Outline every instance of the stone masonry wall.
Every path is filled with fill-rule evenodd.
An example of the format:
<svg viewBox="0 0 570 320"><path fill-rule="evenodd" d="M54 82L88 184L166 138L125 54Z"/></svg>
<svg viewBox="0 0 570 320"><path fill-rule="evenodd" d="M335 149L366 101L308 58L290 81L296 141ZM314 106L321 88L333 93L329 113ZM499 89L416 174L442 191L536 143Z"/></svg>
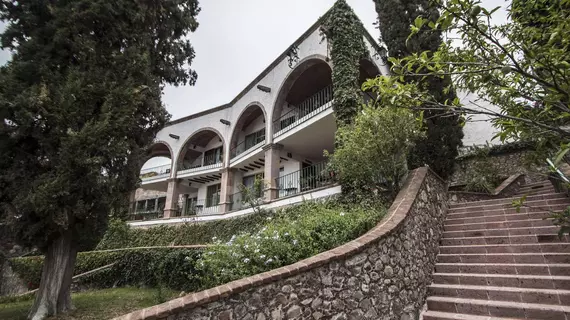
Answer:
<svg viewBox="0 0 570 320"><path fill-rule="evenodd" d="M179 320L218 319L222 320L239 319L249 320L294 319L416 319L425 301L427 287L432 281L432 276L447 207L446 190L448 186L427 168L420 168L411 172L403 188L389 210L387 215L377 226L361 237L335 249L322 253L294 264L179 298L163 304L131 313L116 319L158 319Z"/></svg>

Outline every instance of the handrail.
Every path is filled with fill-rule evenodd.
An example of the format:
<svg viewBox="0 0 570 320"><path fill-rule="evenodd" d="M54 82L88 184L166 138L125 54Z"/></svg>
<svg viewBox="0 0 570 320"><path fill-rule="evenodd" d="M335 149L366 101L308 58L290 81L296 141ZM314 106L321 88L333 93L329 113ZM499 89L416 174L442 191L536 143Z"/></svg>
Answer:
<svg viewBox="0 0 570 320"><path fill-rule="evenodd" d="M163 165L149 168L141 169L140 174L141 178L148 178L161 175L168 174L170 173L171 168L171 164L166 164L168 165Z"/></svg>
<svg viewBox="0 0 570 320"><path fill-rule="evenodd" d="M287 174L275 179L278 192L277 198L279 198L311 190L334 183L335 177L333 173L328 170L327 165L327 161L323 161L297 171Z"/></svg>
<svg viewBox="0 0 570 320"><path fill-rule="evenodd" d="M181 164L179 169L177 170L180 171L189 170L204 167L223 163L223 154L221 154L218 158L217 160L215 156L216 155L213 155L206 157L202 155L194 160L194 162L199 159L199 163L186 166L183 164Z"/></svg>
<svg viewBox="0 0 570 320"><path fill-rule="evenodd" d="M266 138L263 139L263 140L248 147L246 147L245 142L246 144L246 140L241 141L239 144L234 147L230 149L230 158L232 159L238 156L248 150L260 144L264 144L266 140Z"/></svg>
<svg viewBox="0 0 570 320"><path fill-rule="evenodd" d="M278 132L290 126L298 120L315 111L329 102L333 100L333 94L332 85L329 85L311 96L302 102L298 106L294 106L292 110L283 115L277 119L273 121L274 133ZM292 118L291 123L286 123L282 125L281 121Z"/></svg>

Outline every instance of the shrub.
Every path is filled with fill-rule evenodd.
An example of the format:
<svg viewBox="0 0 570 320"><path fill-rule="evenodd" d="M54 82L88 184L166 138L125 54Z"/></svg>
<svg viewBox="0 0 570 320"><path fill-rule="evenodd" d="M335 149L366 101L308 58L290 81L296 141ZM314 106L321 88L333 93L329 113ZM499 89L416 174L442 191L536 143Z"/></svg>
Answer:
<svg viewBox="0 0 570 320"><path fill-rule="evenodd" d="M384 213L384 209L371 210L367 208L360 207L344 208L336 204L308 202L282 211L276 214L266 226L257 232L235 235L226 243L218 240L215 246L207 250L197 262L197 267L200 271L203 289L290 264L343 244L363 234L377 223Z"/></svg>
<svg viewBox="0 0 570 320"><path fill-rule="evenodd" d="M384 108L376 109L366 105L363 110L357 116L353 124L338 128L337 133L338 145L333 155L327 155L331 158L330 162L332 169L336 172L344 190L377 191L387 191L391 197L398 193L401 181L407 172L406 157L415 140L422 136L420 129L420 123L409 110L396 108Z"/></svg>
<svg viewBox="0 0 570 320"><path fill-rule="evenodd" d="M193 282L196 277L194 263L201 254L200 250L180 248L153 248L151 249L140 249L130 250L82 252L78 254L74 274L77 275L116 262L111 268L87 276L78 281L82 284L98 288L105 288L117 286L136 285L145 285L154 286L163 285L169 288L190 291L198 285ZM38 287L41 276L43 261L43 256L34 256L35 257L16 258L9 260L12 268L28 285L30 290Z"/></svg>
<svg viewBox="0 0 570 320"><path fill-rule="evenodd" d="M489 156L489 148L487 147L473 149L473 158L471 168L467 171L465 189L466 191L479 192L492 193L495 189L502 181L498 168L494 164L492 160Z"/></svg>

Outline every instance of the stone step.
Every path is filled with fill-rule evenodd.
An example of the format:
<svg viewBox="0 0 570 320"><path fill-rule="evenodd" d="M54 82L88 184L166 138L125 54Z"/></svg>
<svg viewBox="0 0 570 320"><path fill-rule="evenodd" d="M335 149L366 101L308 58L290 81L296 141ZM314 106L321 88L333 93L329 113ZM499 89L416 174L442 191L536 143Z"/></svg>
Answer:
<svg viewBox="0 0 570 320"><path fill-rule="evenodd" d="M432 296L427 298L428 309L434 311L439 311L451 313L456 313L480 316L505 317L528 319L540 319L567 320L570 315L570 307L566 306L528 303L523 303L507 301L500 301L469 299L446 297Z"/></svg>
<svg viewBox="0 0 570 320"><path fill-rule="evenodd" d="M487 222L483 222L460 224L448 225L444 226L444 232L459 231L466 231L486 229L508 229L515 228L536 227L553 226L553 219L549 218L551 214L547 212L540 215L535 219L513 220L505 221ZM519 216L520 218L524 218L523 216Z"/></svg>
<svg viewBox="0 0 570 320"><path fill-rule="evenodd" d="M436 263L434 272L441 273L481 274L526 275L542 275L561 276L570 275L570 264L525 264L521 263L517 264L503 263Z"/></svg>
<svg viewBox="0 0 570 320"><path fill-rule="evenodd" d="M514 207L510 206L503 208L497 208L490 210L475 210L460 212L454 212L456 213L448 212L446 218L449 219L465 218L472 217L491 216L507 214L527 213L549 211L562 211L567 208L570 204L570 199L560 199L556 200L550 200L553 201L563 200L564 203L548 204L544 201L535 201L532 205L526 206L526 205L519 208Z"/></svg>
<svg viewBox="0 0 570 320"><path fill-rule="evenodd" d="M437 311L427 310L422 313L422 317L419 319L428 320L520 320L520 318L508 318L500 317L480 316L468 314L463 314L443 312Z"/></svg>
<svg viewBox="0 0 570 320"><path fill-rule="evenodd" d="M504 221L518 221L530 219L538 219L549 218L552 214L546 210L542 212L521 213L505 214L500 214L488 216L483 216L467 218L450 219L449 216L444 222L444 226L459 225L479 223L499 222Z"/></svg>
<svg viewBox="0 0 570 320"><path fill-rule="evenodd" d="M533 234L531 235L498 236L469 237L457 238L447 238L441 239L440 244L443 246L457 246L462 245L466 246L473 245L482 245L505 244L518 244L543 243L570 242L570 238L566 235L560 237L556 234Z"/></svg>
<svg viewBox="0 0 570 320"><path fill-rule="evenodd" d="M520 190L515 194L511 197L518 197L536 195L541 195L551 193L555 193L556 191L553 187L549 187L549 188L540 189Z"/></svg>
<svg viewBox="0 0 570 320"><path fill-rule="evenodd" d="M570 252L570 243L536 243L532 244L505 244L493 245L451 246L439 246L440 254L489 254L512 253L566 253Z"/></svg>
<svg viewBox="0 0 570 320"><path fill-rule="evenodd" d="M570 264L570 252L562 252L560 253L508 253L486 254L439 254L437 257L437 262L444 263L503 263L522 264L526 263L537 264L546 264L557 263Z"/></svg>
<svg viewBox="0 0 570 320"><path fill-rule="evenodd" d="M505 287L481 286L467 285L433 284L428 287L428 291L430 295L462 298L469 299L508 301L527 303L535 303L555 305L570 305L570 290L545 289L527 288Z"/></svg>
<svg viewBox="0 0 570 320"><path fill-rule="evenodd" d="M525 288L548 289L570 290L570 276L531 275L490 274L476 273L439 273L435 272L433 276L433 284L440 284L467 285L487 286Z"/></svg>
<svg viewBox="0 0 570 320"><path fill-rule="evenodd" d="M474 201L458 203L450 204L449 208L450 210L459 208L472 207L478 207L490 205L505 204L512 204L513 200L517 200L521 197L509 197L507 198L503 198L487 200ZM565 194L561 193L550 193L546 194L542 194L527 196L526 201L548 200L555 199L560 199L569 198Z"/></svg>
<svg viewBox="0 0 570 320"><path fill-rule="evenodd" d="M557 234L560 229L560 227L553 225L548 226L531 227L515 228L503 228L485 229L471 230L449 231L444 231L442 238L457 238L466 237L489 236L507 236L522 235L545 234Z"/></svg>
<svg viewBox="0 0 570 320"><path fill-rule="evenodd" d="M500 203L490 204L486 204L482 202L475 202L470 205L466 205L450 207L448 211L449 214L469 212L478 211L494 211L492 210L511 208L513 207L513 201L521 200L521 197L513 197L515 198L506 199L506 201ZM540 206L545 205L565 204L570 203L570 198L565 197L564 194L554 194L553 198L545 199L539 199L544 197L544 195L537 196L533 196L526 199L523 203L527 206Z"/></svg>

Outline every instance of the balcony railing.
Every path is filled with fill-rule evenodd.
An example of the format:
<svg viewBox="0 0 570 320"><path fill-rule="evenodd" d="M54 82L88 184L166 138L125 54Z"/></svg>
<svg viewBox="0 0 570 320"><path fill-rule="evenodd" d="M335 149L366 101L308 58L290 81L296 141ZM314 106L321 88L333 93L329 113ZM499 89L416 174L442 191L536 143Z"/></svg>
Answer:
<svg viewBox="0 0 570 320"><path fill-rule="evenodd" d="M333 100L333 94L332 85L329 85L304 101L290 111L273 122L275 137L303 123L331 106L330 102Z"/></svg>
<svg viewBox="0 0 570 320"><path fill-rule="evenodd" d="M251 149L257 146L261 146L265 144L265 138L264 138L256 143L252 143L244 140L235 147L230 150L230 159L233 159L242 154L246 151Z"/></svg>
<svg viewBox="0 0 570 320"><path fill-rule="evenodd" d="M150 168L142 169L141 168L140 177L143 180L152 180L161 178L165 178L169 177L171 169L171 165L169 164L167 165L159 166Z"/></svg>
<svg viewBox="0 0 570 320"><path fill-rule="evenodd" d="M131 213L128 216L128 220L132 221L149 220L154 220L159 219L163 217L163 210L164 209L160 208L158 210L148 211L139 211Z"/></svg>
<svg viewBox="0 0 570 320"><path fill-rule="evenodd" d="M189 201L182 212L180 209L178 216L181 217L187 217L199 215L205 215L216 214L220 213L221 209L220 202L220 197L218 194L207 199L202 199L195 201Z"/></svg>
<svg viewBox="0 0 570 320"><path fill-rule="evenodd" d="M250 203L248 203L244 197L242 192L238 192L233 194L228 197L229 206L229 210L231 211L244 209L250 207ZM258 203L262 203L264 195L262 190L261 192L260 190L259 194L256 195L256 199Z"/></svg>
<svg viewBox="0 0 570 320"><path fill-rule="evenodd" d="M223 160L223 155L218 156L212 155L207 157L202 156L195 160L192 164L188 165L183 165L183 164L179 166L179 175L190 171L194 171L200 168L203 169L209 169L214 168L221 167Z"/></svg>
<svg viewBox="0 0 570 320"><path fill-rule="evenodd" d="M335 181L334 174L328 170L326 162L321 162L292 173L276 178L276 185L278 189L278 193L277 197L280 198L288 196L333 184Z"/></svg>

